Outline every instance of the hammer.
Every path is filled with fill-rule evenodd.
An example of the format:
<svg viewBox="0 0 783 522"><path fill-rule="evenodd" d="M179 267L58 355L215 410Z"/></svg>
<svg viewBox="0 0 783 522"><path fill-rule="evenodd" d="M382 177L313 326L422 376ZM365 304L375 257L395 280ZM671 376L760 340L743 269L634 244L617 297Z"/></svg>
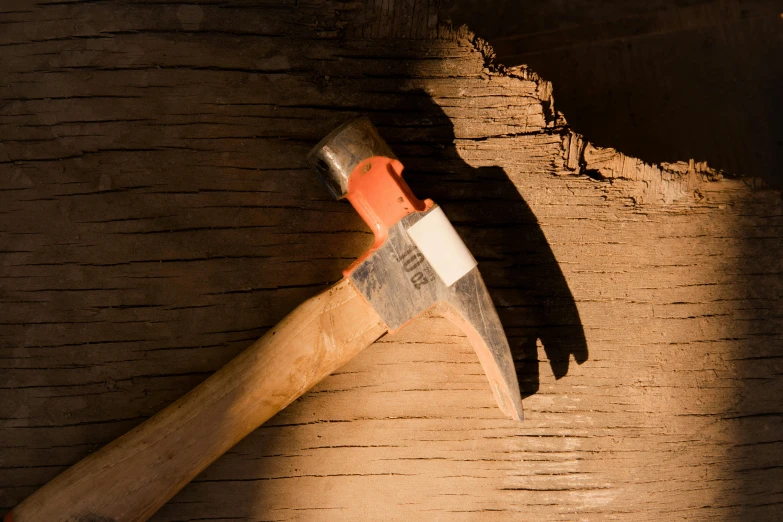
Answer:
<svg viewBox="0 0 783 522"><path fill-rule="evenodd" d="M4 522L75 521L131 522L147 520L194 477L255 429L386 333L393 333L430 308L435 308L463 331L475 349L500 409L512 419L522 420L521 398L509 346L498 315L477 267L477 263L441 209L431 199L417 200L402 177L403 166L367 118L356 118L335 129L309 153L308 162L335 199L347 199L375 234L371 247L344 271L344 278L320 294L305 301L255 343L189 393L131 431L69 468L22 502L4 517Z"/></svg>

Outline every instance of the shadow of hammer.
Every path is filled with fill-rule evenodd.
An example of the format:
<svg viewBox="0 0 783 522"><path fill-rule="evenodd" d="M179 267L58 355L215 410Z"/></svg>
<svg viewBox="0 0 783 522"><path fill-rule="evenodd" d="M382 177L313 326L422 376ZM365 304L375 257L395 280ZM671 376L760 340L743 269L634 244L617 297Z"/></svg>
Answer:
<svg viewBox="0 0 783 522"><path fill-rule="evenodd" d="M397 331L426 310L436 307L466 334L479 358L499 407L510 418L522 421L522 406L514 365L504 331L474 259L439 206L431 200L417 200L401 176L403 167L368 119L359 118L342 125L320 142L308 156L308 162L335 198L347 198L375 234L372 246L344 272L344 279L299 306L260 339L192 391L139 426L62 473L14 508L3 521L80 521L125 522L145 520L223 453L387 332Z"/></svg>

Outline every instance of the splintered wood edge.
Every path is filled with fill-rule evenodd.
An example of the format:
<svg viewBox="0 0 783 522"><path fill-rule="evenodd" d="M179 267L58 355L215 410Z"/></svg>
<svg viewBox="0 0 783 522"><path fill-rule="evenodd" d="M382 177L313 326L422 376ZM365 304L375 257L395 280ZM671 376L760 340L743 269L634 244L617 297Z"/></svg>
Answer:
<svg viewBox="0 0 783 522"><path fill-rule="evenodd" d="M496 54L491 44L471 31L466 24L456 29L444 22L437 35L441 38L461 39L470 43L484 59L484 74L535 82L535 91L547 119L547 126L558 133L561 138L564 167L571 175L587 177L597 182L607 183L626 182L621 192L627 196L631 205L636 207L648 204L675 204L704 203L706 186L724 180L740 181L744 186L754 189L769 188L768 184L761 178L744 176L740 173L730 173L710 167L706 161L698 161L693 158L684 161L651 163L627 155L611 147L598 147L589 142L586 137L571 130L564 114L556 109L553 85L526 65L509 67L495 62Z"/></svg>

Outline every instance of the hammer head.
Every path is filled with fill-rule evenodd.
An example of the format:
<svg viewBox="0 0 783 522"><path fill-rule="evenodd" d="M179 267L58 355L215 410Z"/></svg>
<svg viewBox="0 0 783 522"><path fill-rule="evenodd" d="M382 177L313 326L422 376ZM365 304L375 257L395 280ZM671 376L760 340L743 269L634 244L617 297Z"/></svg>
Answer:
<svg viewBox="0 0 783 522"><path fill-rule="evenodd" d="M381 317L390 331L394 332L429 308L436 307L465 333L476 351L501 411L513 419L522 420L521 398L511 353L502 325L473 257L439 206L431 200L418 200L402 178L403 168L368 118L358 118L341 125L320 142L308 155L308 162L335 198L347 198L374 233L375 241L369 249L346 270L345 274Z"/></svg>

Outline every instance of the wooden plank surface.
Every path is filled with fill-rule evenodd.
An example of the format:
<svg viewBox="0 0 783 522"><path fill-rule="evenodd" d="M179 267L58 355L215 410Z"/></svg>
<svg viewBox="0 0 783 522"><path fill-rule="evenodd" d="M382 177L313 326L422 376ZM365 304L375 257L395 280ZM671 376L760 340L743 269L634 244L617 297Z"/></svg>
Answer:
<svg viewBox="0 0 783 522"><path fill-rule="evenodd" d="M517 362L527 419L520 425L502 418L467 340L447 321L432 314L381 340L233 449L165 506L153 520L683 520L776 520L783 498L783 328L780 194L750 180L723 176L696 162L649 166L574 134L552 103L552 87L525 69L493 70L472 34L439 27L434 2L335 3L302 1L203 3L4 2L0 38L0 180L2 307L0 311L0 507L10 508L59 472L169 404L241 351L307 297L326 287L370 243L371 235L347 204L332 201L303 163L308 148L336 125L356 114L369 114L407 167L406 176L417 195L438 200L474 252L503 320Z"/></svg>

